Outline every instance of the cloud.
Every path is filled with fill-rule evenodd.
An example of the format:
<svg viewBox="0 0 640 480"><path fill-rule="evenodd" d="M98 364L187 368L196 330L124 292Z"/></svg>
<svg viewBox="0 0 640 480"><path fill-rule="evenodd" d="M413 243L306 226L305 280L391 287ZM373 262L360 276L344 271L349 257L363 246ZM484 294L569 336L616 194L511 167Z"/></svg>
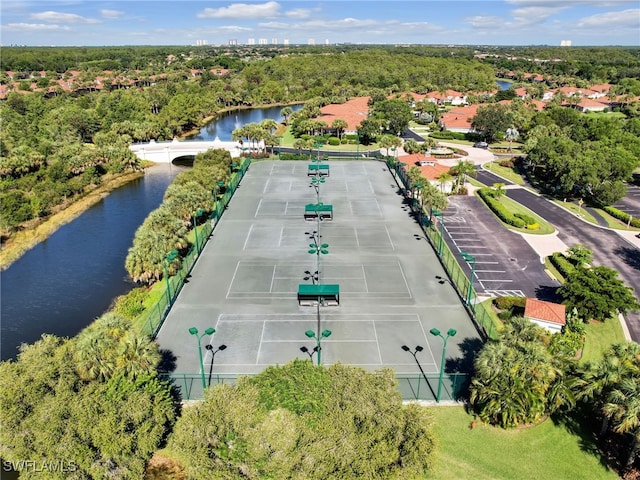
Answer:
<svg viewBox="0 0 640 480"><path fill-rule="evenodd" d="M627 9L627 10L598 14L580 19L576 25L580 28L620 28L629 27L639 29L640 27L640 9Z"/></svg>
<svg viewBox="0 0 640 480"><path fill-rule="evenodd" d="M610 7L628 4L637 3L637 0L504 0L509 4L527 7L552 7L552 8L576 6L581 5L587 5L593 7Z"/></svg>
<svg viewBox="0 0 640 480"><path fill-rule="evenodd" d="M92 24L101 23L100 20L83 17L79 15L52 11L45 11L47 12L33 13L28 18L56 24Z"/></svg>
<svg viewBox="0 0 640 480"><path fill-rule="evenodd" d="M529 6L524 8L514 9L511 13L517 26L522 26L536 24L543 22L553 15L565 9L565 6Z"/></svg>
<svg viewBox="0 0 640 480"><path fill-rule="evenodd" d="M297 9L293 9L286 12L285 12L284 16L288 18L297 19L305 19L311 17L313 10L309 9L304 9L301 8Z"/></svg>
<svg viewBox="0 0 640 480"><path fill-rule="evenodd" d="M280 4L273 1L261 4L248 4L240 3L232 4L226 7L216 8L206 8L201 12L197 14L197 18L221 18L244 19L251 19L257 17L273 17L277 16L280 10Z"/></svg>
<svg viewBox="0 0 640 480"><path fill-rule="evenodd" d="M473 27L481 29L494 28L501 27L505 21L501 17L493 16L486 16L478 15L476 16L468 17L463 20Z"/></svg>
<svg viewBox="0 0 640 480"><path fill-rule="evenodd" d="M50 31L67 31L71 29L67 26L64 26L52 24L41 24L19 23L10 23L3 27L3 30L10 31Z"/></svg>
<svg viewBox="0 0 640 480"><path fill-rule="evenodd" d="M100 13L103 18L110 19L115 19L122 18L125 14L124 12L115 10L101 9Z"/></svg>

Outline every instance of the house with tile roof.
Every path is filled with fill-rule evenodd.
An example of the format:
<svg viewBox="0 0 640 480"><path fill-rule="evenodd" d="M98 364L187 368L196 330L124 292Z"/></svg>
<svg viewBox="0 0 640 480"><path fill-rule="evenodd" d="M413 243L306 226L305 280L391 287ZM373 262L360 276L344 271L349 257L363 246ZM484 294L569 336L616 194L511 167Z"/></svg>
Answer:
<svg viewBox="0 0 640 480"><path fill-rule="evenodd" d="M455 132L467 133L474 130L471 125L472 119L476 114L479 106L479 104L474 104L455 108L440 115L438 122L441 128Z"/></svg>
<svg viewBox="0 0 640 480"><path fill-rule="evenodd" d="M452 90L447 90L443 92L437 91L427 93L426 96L427 100L431 101L439 105L446 104L450 104L454 106L459 105L467 105L467 95L461 92L456 91Z"/></svg>
<svg viewBox="0 0 640 480"><path fill-rule="evenodd" d="M347 126L344 132L346 134L355 134L360 123L367 118L369 110L368 104L370 97L355 97L342 104L330 104L320 108L321 114L316 120L325 121L330 128L333 121L337 119L341 119L347 122Z"/></svg>
<svg viewBox="0 0 640 480"><path fill-rule="evenodd" d="M563 326L566 325L566 307L563 305L531 298L527 298L525 304L524 317L530 321L544 328L552 333L557 333L561 332Z"/></svg>
<svg viewBox="0 0 640 480"><path fill-rule="evenodd" d="M430 181L430 183L440 188L443 193L450 193L453 188L453 179L442 183L439 179L443 173L450 173L451 167L442 164L433 156L421 153L413 154L403 155L398 157L398 161L404 164L408 167L417 166L420 170L421 176Z"/></svg>

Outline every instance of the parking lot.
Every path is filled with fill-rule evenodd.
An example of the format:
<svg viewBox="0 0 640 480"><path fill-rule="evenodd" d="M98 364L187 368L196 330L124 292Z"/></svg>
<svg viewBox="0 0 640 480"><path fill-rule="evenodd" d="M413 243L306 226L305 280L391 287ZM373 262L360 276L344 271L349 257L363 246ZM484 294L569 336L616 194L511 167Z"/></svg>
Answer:
<svg viewBox="0 0 640 480"><path fill-rule="evenodd" d="M634 218L640 218L640 186L633 184L627 184L627 194L623 198L613 205L616 208L630 215Z"/></svg>
<svg viewBox="0 0 640 480"><path fill-rule="evenodd" d="M326 364L340 362L372 369L387 367L406 374L439 372L443 340L428 333L433 327L445 332L452 327L458 334L448 342L447 356L452 362L466 354L464 345L478 344L479 336L457 294L448 283L440 284L437 277L445 275L436 255L413 218L407 212L397 185L383 162L371 161L330 162L330 176L320 186L319 197L310 183L306 162L264 161L252 165L203 251L157 337L160 346L174 357L173 371L177 373L196 373L200 372L197 339L187 331L195 326L201 334L208 328L216 328L215 334L202 339L205 368L215 374L248 374L260 372L267 366L285 363L295 358L308 358L302 347L312 353L316 343L304 332L330 330L332 335L322 340L322 361ZM300 284L312 284L317 270L320 284L339 284L339 306L300 306L296 294ZM304 220L305 206L318 200L333 207L334 220L318 222ZM414 359L412 351L418 346L423 348ZM315 242L327 253L317 253Z"/></svg>
<svg viewBox="0 0 640 480"><path fill-rule="evenodd" d="M466 196L454 196L449 198L449 206L445 212L445 240L469 274L472 261L465 261L461 251L475 258L474 279L474 287L477 293L492 296L517 296L547 299L550 292L549 287L555 287L559 284L547 275L539 256L519 234L504 228L491 212L476 197Z"/></svg>

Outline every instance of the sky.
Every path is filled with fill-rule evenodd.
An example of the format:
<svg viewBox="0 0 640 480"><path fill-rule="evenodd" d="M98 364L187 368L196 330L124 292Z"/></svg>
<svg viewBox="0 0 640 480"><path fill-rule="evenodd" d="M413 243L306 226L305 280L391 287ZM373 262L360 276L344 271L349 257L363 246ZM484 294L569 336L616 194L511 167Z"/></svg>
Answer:
<svg viewBox="0 0 640 480"><path fill-rule="evenodd" d="M67 0L23 1L3 0L0 4L0 41L1 45L58 46L146 45L195 45L203 41L210 45L227 45L233 39L239 45L254 44L334 44L338 43L373 44L533 45L559 45L564 40L569 40L573 46L598 45L640 45L640 0L439 0L349 0L325 0L237 2L174 0L89 0L81 1Z"/></svg>

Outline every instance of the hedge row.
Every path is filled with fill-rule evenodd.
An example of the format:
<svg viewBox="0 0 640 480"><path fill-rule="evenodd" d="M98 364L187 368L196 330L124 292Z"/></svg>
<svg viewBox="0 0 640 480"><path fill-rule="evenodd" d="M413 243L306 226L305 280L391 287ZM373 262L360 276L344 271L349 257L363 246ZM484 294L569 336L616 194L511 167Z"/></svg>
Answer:
<svg viewBox="0 0 640 480"><path fill-rule="evenodd" d="M510 212L494 197L495 191L488 187L478 189L478 193L482 199L497 216L505 223L513 226L517 228L522 228L526 227L527 223Z"/></svg>
<svg viewBox="0 0 640 480"><path fill-rule="evenodd" d="M567 258L563 253L559 252L554 252L549 258L550 261L558 271L565 279L569 276L575 271L575 267Z"/></svg>
<svg viewBox="0 0 640 480"><path fill-rule="evenodd" d="M604 206L602 209L615 218L623 222L629 223L630 214L629 214L611 206ZM630 226L637 227L635 228L640 228L640 219L636 218L631 218Z"/></svg>

